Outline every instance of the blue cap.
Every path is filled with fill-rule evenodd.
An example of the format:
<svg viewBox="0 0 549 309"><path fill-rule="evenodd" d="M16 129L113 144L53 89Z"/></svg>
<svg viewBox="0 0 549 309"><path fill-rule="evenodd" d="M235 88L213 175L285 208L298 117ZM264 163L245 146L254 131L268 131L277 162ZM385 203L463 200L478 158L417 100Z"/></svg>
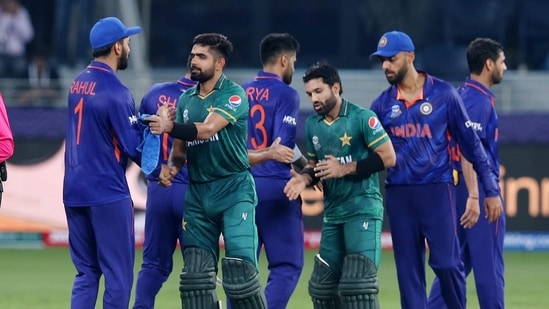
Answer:
<svg viewBox="0 0 549 309"><path fill-rule="evenodd" d="M392 31L384 34L380 39L377 47L377 51L371 54L369 58L372 59L375 57L392 57L400 52L407 51L414 51L415 49L414 45L410 37L406 33L398 31Z"/></svg>
<svg viewBox="0 0 549 309"><path fill-rule="evenodd" d="M141 32L141 26L127 28L118 18L114 17L105 17L107 18L100 19L92 28L89 36L91 45L93 49L95 49L109 45L114 43L121 39Z"/></svg>

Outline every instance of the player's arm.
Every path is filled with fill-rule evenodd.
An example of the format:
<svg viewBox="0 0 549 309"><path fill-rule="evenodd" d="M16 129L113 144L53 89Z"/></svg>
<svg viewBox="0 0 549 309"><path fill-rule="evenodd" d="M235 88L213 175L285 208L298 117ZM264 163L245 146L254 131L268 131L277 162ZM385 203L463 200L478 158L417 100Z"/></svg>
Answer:
<svg viewBox="0 0 549 309"><path fill-rule="evenodd" d="M298 198L303 190L307 187L317 185L320 180L318 177L315 177L314 168L317 164L317 161L313 161L309 160L306 166L299 173L292 169L290 171L292 177L287 183L284 189L284 193L285 193L289 200L294 200Z"/></svg>
<svg viewBox="0 0 549 309"><path fill-rule="evenodd" d="M460 224L465 228L470 228L474 226L477 222L480 214L479 199L478 183L477 179L477 175L473 168L472 164L468 161L461 155L461 165L464 178L468 192L468 197L464 214L460 217Z"/></svg>
<svg viewBox="0 0 549 309"><path fill-rule="evenodd" d="M279 136L269 147L261 149L254 150L252 149L248 149L248 157L250 165L255 165L264 162L268 160L274 160L283 163L291 163L294 157L294 151L290 148L280 144L281 139Z"/></svg>
<svg viewBox="0 0 549 309"><path fill-rule="evenodd" d="M294 156L291 163L292 164L292 168L298 172L300 172L304 169L308 162L307 158L302 154L297 144L296 144L294 148Z"/></svg>
<svg viewBox="0 0 549 309"><path fill-rule="evenodd" d="M168 160L167 165L165 164L161 165L161 170L159 176L159 183L165 186L170 186L173 179L177 174L183 167L186 162L186 142L182 140L178 139L174 139Z"/></svg>
<svg viewBox="0 0 549 309"><path fill-rule="evenodd" d="M472 128L467 127L466 124L470 122L468 115L463 105L461 98L456 93L452 97L448 99L449 106L448 113L449 124L452 135L455 136L461 150L462 156L472 163L473 167L482 183L485 193L485 216L490 223L496 221L503 211L503 206L499 194L499 187L493 176L487 156L481 143L479 138Z"/></svg>
<svg viewBox="0 0 549 309"><path fill-rule="evenodd" d="M213 112L206 117L205 122L183 123L175 122L157 115L153 115L146 118L145 121L149 122L149 127L152 133L159 134L166 132L173 138L188 141L192 141L197 139L202 140L208 139L229 124L229 121L217 113Z"/></svg>
<svg viewBox="0 0 549 309"><path fill-rule="evenodd" d="M387 168L393 167L396 163L396 155L390 139L388 139L373 150L365 159L344 164L340 163L338 159L332 155L327 155L324 160L318 163L314 169L315 173L315 176L323 180L331 178L339 178L348 175L356 175L362 178L367 178L371 175Z"/></svg>

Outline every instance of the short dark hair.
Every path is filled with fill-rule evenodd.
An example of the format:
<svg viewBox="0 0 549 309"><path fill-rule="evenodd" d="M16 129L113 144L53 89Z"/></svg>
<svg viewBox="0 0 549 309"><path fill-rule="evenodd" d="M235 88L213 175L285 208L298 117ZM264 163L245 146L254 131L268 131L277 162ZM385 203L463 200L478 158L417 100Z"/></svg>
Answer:
<svg viewBox="0 0 549 309"><path fill-rule="evenodd" d="M198 35L194 37L191 47L198 44L199 45L207 46L211 49L217 51L221 56L227 60L231 54L233 50L233 46L226 36L218 33L204 33Z"/></svg>
<svg viewBox="0 0 549 309"><path fill-rule="evenodd" d="M490 59L496 62L499 57L501 52L503 52L503 48L500 43L490 38L475 38L469 45L466 52L467 61L470 73L475 74L480 74L482 71L486 62L486 60Z"/></svg>
<svg viewBox="0 0 549 309"><path fill-rule="evenodd" d="M111 44L101 47L94 49L92 49L92 56L94 59L97 58L103 57L109 55L113 46L118 42L123 43L124 38L121 39Z"/></svg>
<svg viewBox="0 0 549 309"><path fill-rule="evenodd" d="M299 52L300 46L299 42L289 33L271 33L264 37L260 43L259 54L260 52L260 60L263 66L264 65L274 62L282 53L287 52Z"/></svg>
<svg viewBox="0 0 549 309"><path fill-rule="evenodd" d="M332 66L325 61L319 61L309 67L306 71L303 76L303 82L306 83L311 80L318 78L322 78L323 82L331 87L336 83L339 83L340 87L340 96L343 92L343 89L340 77L336 68Z"/></svg>

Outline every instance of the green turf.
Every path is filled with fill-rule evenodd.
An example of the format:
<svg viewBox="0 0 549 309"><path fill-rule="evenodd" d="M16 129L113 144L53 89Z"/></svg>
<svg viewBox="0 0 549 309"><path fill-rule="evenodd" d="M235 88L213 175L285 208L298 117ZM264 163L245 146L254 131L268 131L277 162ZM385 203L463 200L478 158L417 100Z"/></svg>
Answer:
<svg viewBox="0 0 549 309"><path fill-rule="evenodd" d="M26 309L31 308L50 309L68 308L74 271L67 248L52 248L50 249L0 249L0 308L13 309ZM506 308L548 308L544 298L549 281L547 270L549 263L549 252L506 252L505 256L506 266ZM399 296L394 265L391 251L384 251L380 268L380 301L382 308L399 308ZM176 269L157 297L156 308L180 308L178 289L178 278L177 274L181 265L180 258L176 256ZM311 273L314 251L307 251L306 258L306 266L299 284L289 305L289 309L298 308L303 309L312 307L308 296L306 283ZM474 287L469 277L468 297L469 301L467 308L478 309ZM141 260L141 250L137 251L136 274ZM261 262L261 270L265 270L266 261L262 257ZM428 282L432 281L432 273L428 271ZM223 298L223 291L218 288L218 294ZM265 271L261 271L263 280L265 280ZM96 307L101 308L101 300Z"/></svg>

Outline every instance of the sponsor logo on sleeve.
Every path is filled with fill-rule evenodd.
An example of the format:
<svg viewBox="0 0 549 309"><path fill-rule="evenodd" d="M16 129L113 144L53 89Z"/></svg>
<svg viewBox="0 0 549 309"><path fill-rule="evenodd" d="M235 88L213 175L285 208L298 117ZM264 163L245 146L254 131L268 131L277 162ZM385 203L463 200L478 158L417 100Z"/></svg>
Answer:
<svg viewBox="0 0 549 309"><path fill-rule="evenodd" d="M232 107L236 108L240 105L242 101L240 97L237 95L231 95L233 96L229 97L229 103Z"/></svg>
<svg viewBox="0 0 549 309"><path fill-rule="evenodd" d="M236 111L239 106L241 105L242 101L242 99L237 95L231 95L228 100L228 104L225 104L225 108L226 107L233 111Z"/></svg>
<svg viewBox="0 0 549 309"><path fill-rule="evenodd" d="M287 115L285 115L283 119L283 123L289 124L295 126L296 124L296 119L294 117Z"/></svg>
<svg viewBox="0 0 549 309"><path fill-rule="evenodd" d="M368 121L369 128L373 130L373 133L374 135L378 133L383 131L383 128L378 118L374 116L371 116Z"/></svg>

